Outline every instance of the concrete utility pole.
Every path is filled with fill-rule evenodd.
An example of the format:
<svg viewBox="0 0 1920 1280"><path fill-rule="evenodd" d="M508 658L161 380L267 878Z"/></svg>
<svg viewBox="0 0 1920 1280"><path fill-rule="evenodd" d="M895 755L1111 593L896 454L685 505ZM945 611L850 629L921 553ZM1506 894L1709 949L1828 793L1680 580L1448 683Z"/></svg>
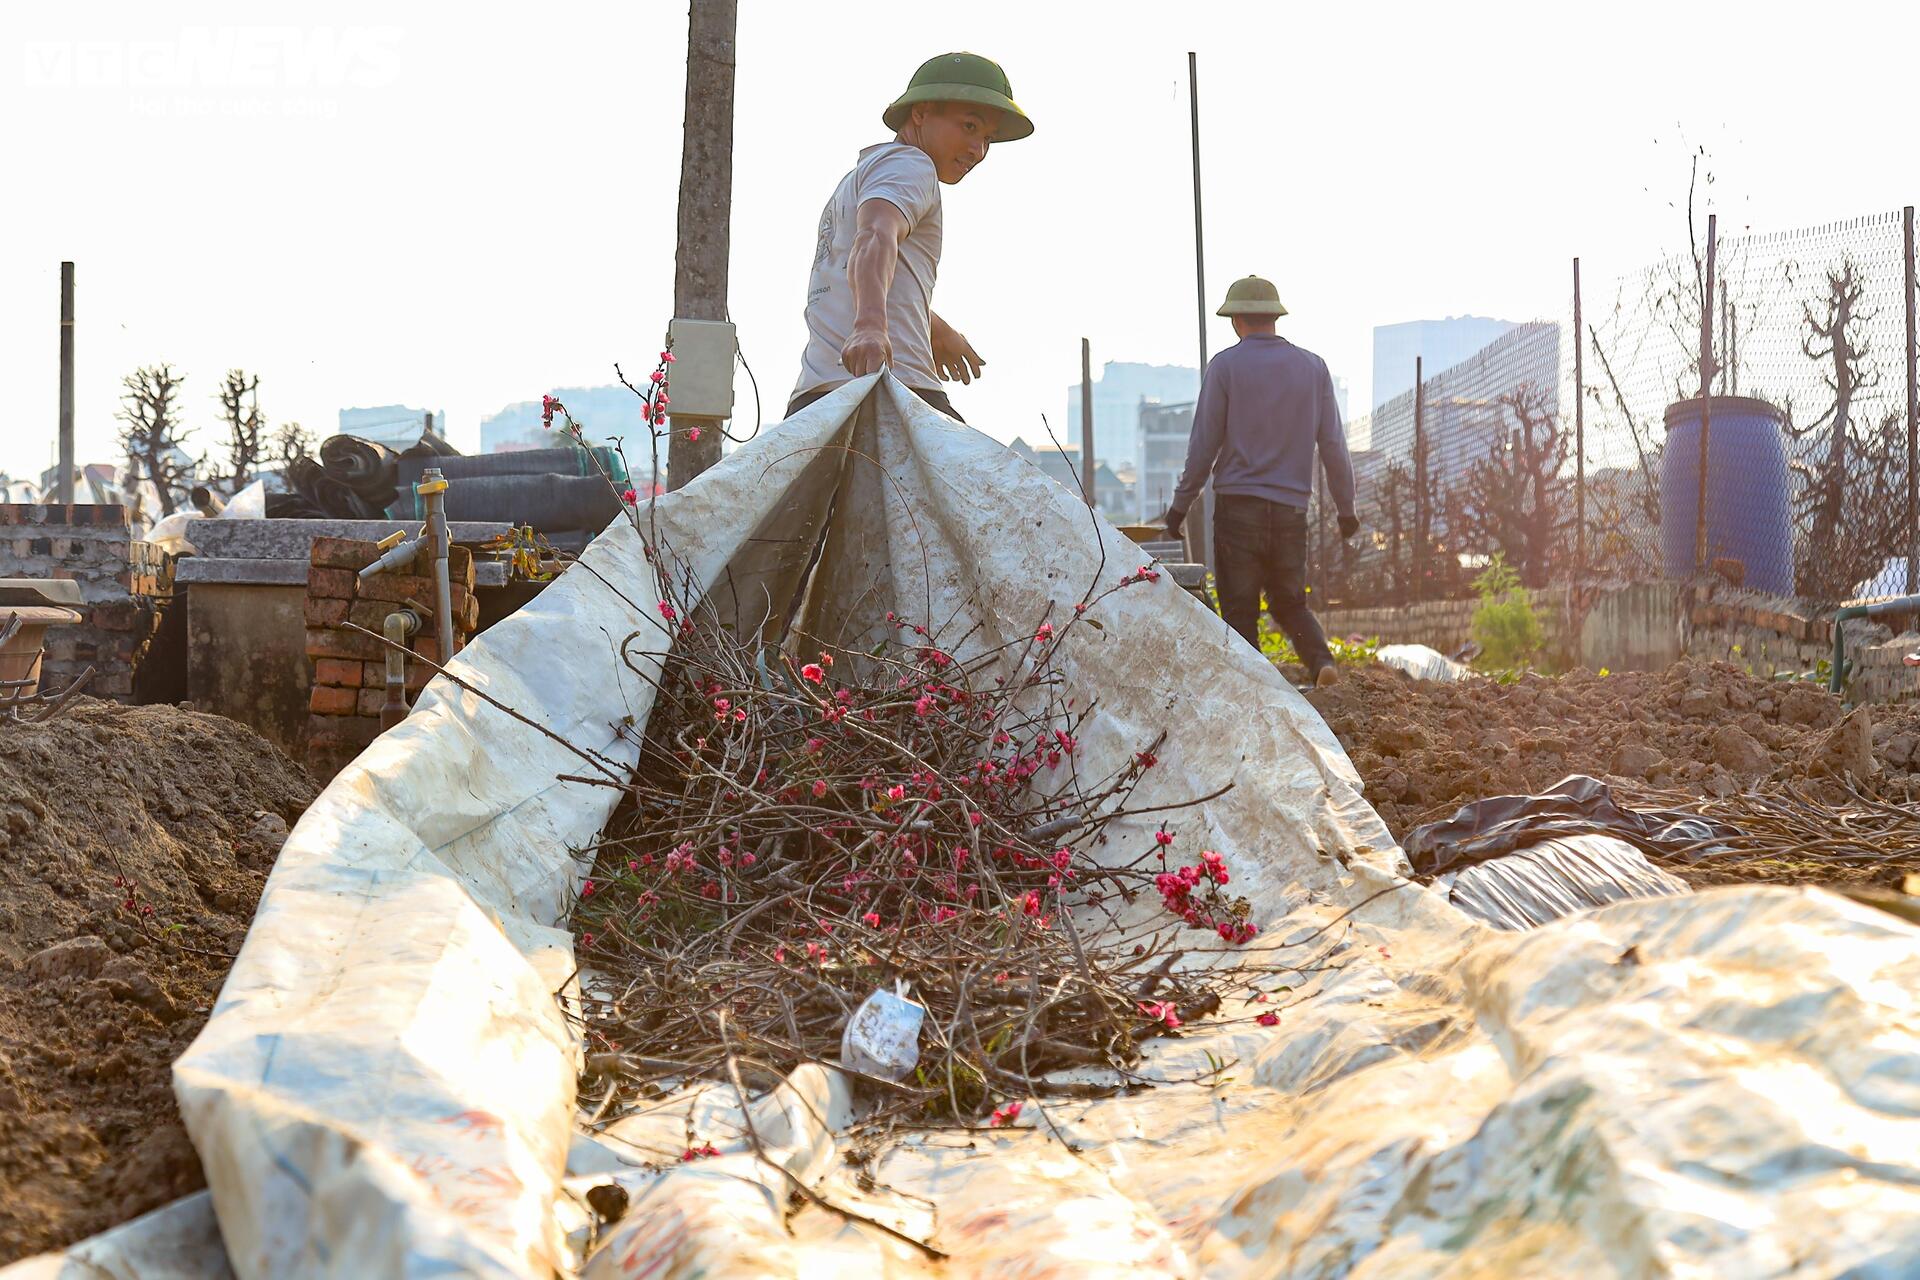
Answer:
<svg viewBox="0 0 1920 1280"><path fill-rule="evenodd" d="M690 0L682 160L678 199L674 316L682 319L725 321L727 317L737 13L737 0ZM668 461L670 487L678 489L720 460L722 435L720 421L672 414ZM699 439L689 439L689 428L699 428Z"/></svg>
<svg viewBox="0 0 1920 1280"><path fill-rule="evenodd" d="M74 434L74 287L75 279L74 262L62 262L60 272L60 341L58 455L55 501L61 504L71 504L74 500L75 445Z"/></svg>

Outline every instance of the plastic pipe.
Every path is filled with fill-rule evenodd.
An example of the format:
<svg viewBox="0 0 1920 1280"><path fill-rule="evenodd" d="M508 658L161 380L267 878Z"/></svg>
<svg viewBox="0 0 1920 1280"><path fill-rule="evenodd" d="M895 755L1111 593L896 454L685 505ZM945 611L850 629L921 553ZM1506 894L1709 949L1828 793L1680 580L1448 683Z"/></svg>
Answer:
<svg viewBox="0 0 1920 1280"><path fill-rule="evenodd" d="M407 659L406 640L420 628L420 618L412 610L402 608L388 614L384 620L383 632L389 643L385 656L385 677L386 699L380 710L381 730L390 729L404 720L409 710L405 694Z"/></svg>
<svg viewBox="0 0 1920 1280"><path fill-rule="evenodd" d="M384 572L401 569L411 565L426 547L424 536L427 531L423 528L421 538L406 540L399 534L394 535L395 540L374 562L359 570L357 577L363 583Z"/></svg>
<svg viewBox="0 0 1920 1280"><path fill-rule="evenodd" d="M449 485L439 468L426 468L415 491L425 499L427 529L432 541L433 571L436 595L435 618L440 664L444 665L451 661L454 651L449 561L450 533L445 515L444 495Z"/></svg>
<svg viewBox="0 0 1920 1280"><path fill-rule="evenodd" d="M1833 614L1833 643L1829 684L1829 691L1838 694L1844 689L1849 665L1845 657L1843 622L1851 619L1882 616L1890 614L1920 612L1920 595L1907 595L1868 604L1842 607Z"/></svg>

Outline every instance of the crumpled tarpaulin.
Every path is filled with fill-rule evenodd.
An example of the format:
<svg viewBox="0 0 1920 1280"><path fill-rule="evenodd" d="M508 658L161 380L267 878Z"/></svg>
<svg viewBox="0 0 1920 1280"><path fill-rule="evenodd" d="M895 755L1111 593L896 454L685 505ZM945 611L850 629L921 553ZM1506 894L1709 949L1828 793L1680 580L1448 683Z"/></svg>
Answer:
<svg viewBox="0 0 1920 1280"><path fill-rule="evenodd" d="M1672 855L1739 835L1737 828L1683 810L1638 810L1619 805L1609 784L1585 774L1572 774L1538 795L1505 795L1469 802L1447 819L1408 830L1402 844L1417 874L1431 875L1528 847L1550 837L1597 833L1610 835L1651 852Z"/></svg>
<svg viewBox="0 0 1920 1280"><path fill-rule="evenodd" d="M657 605L637 534L617 522L536 602L477 638L452 669L540 725L526 726L443 680L327 789L290 835L214 1015L175 1071L182 1112L203 1160L233 1271L241 1277L539 1276L575 1270L586 1222L575 1193L617 1178L634 1201L585 1267L591 1277L970 1276L1901 1275L1920 1264L1920 932L1889 916L1818 891L1753 888L1626 902L1518 934L1486 929L1414 883L1325 724L1277 672L1169 580L1116 593L1064 649L1069 692L1098 701L1080 741L1095 771L1166 730L1146 806L1235 786L1179 821L1180 848L1226 852L1264 934L1216 961L1241 966L1266 1000L1229 1006L1154 1044L1143 1070L1162 1084L1113 1096L1029 1104L1016 1129L919 1135L876 1153L867 1184L835 1136L853 1103L839 1074L808 1066L754 1106L771 1156L830 1202L855 1208L951 1255L939 1264L899 1240L815 1207L792 1212L782 1179L747 1153L737 1105L725 1091L690 1090L594 1141L574 1137L577 1042L557 1000L574 968L564 917L582 865L568 855L604 824L609 789L557 781L580 761L544 733L622 759L612 721L647 715L650 686L618 657ZM652 518L699 584L749 626L796 593L825 528L800 625L812 634L860 635L891 609L978 624L983 646L1026 632L1044 608L1139 567L1132 545L1000 445L935 413L890 380L843 387L659 503ZM727 1154L680 1166L687 1125ZM1151 839L1146 823L1112 833L1114 849Z"/></svg>
<svg viewBox="0 0 1920 1280"><path fill-rule="evenodd" d="M1687 883L1652 865L1637 847L1609 835L1585 834L1545 838L1518 850L1446 872L1433 878L1432 885L1445 893L1449 902L1474 918L1503 929L1526 929L1542 925L1570 914L1634 898L1676 895L1691 892Z"/></svg>

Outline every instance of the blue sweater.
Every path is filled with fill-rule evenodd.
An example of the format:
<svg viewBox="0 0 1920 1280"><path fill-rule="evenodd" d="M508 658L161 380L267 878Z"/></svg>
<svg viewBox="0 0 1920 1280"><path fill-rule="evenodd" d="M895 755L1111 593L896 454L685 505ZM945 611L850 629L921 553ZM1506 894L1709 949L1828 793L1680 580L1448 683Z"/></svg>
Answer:
<svg viewBox="0 0 1920 1280"><path fill-rule="evenodd" d="M1305 509L1310 503L1316 445L1337 512L1344 517L1354 513L1355 485L1330 373L1322 358L1277 336L1250 335L1209 360L1197 404L1187 459L1171 503L1171 513L1186 514L1211 471L1216 493L1254 496Z"/></svg>

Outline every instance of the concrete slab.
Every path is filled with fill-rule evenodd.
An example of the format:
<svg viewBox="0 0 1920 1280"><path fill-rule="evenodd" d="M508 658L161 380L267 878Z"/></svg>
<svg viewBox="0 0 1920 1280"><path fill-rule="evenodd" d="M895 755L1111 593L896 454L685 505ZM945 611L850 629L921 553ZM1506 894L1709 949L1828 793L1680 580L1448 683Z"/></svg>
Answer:
<svg viewBox="0 0 1920 1280"><path fill-rule="evenodd" d="M1176 584L1190 591L1204 589L1207 569L1204 564L1186 563L1162 563L1161 568L1167 572Z"/></svg>
<svg viewBox="0 0 1920 1280"><path fill-rule="evenodd" d="M80 607L84 602L79 583L69 579L0 578L0 603L25 606L61 606Z"/></svg>
<svg viewBox="0 0 1920 1280"><path fill-rule="evenodd" d="M418 532L419 522L374 520L208 519L191 522L184 534L201 556L243 560L254 559L308 561L313 538L321 536L377 541L396 531ZM454 543L477 544L508 533L512 527L508 522L452 522L450 526Z"/></svg>
<svg viewBox="0 0 1920 1280"><path fill-rule="evenodd" d="M176 565L173 578L176 585L215 584L246 586L306 586L309 565L307 559L233 558L196 555L181 558ZM475 564L477 589L495 589L504 587L508 579L508 566L502 562L483 560Z"/></svg>

